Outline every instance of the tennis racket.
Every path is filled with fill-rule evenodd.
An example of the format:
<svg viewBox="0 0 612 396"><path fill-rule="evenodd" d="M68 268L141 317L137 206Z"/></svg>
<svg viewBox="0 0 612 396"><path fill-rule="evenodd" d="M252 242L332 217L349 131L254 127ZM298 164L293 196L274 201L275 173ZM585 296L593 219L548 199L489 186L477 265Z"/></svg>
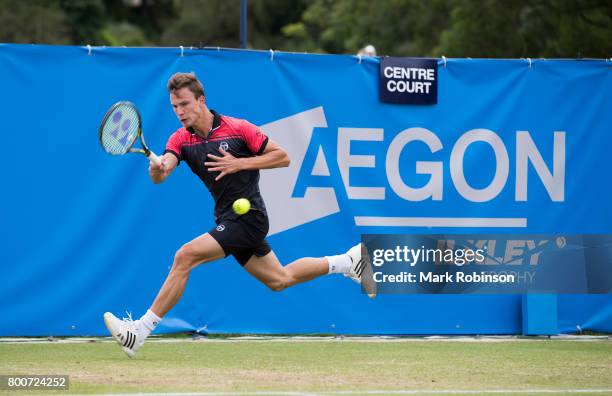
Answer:
<svg viewBox="0 0 612 396"><path fill-rule="evenodd" d="M107 153L114 155L122 155L130 152L139 153L145 155L151 163L157 166L161 165L161 159L147 147L142 132L142 123L140 113L134 104L130 102L122 101L116 103L108 110L99 127L99 140L102 147ZM142 148L134 148L135 143L139 138Z"/></svg>

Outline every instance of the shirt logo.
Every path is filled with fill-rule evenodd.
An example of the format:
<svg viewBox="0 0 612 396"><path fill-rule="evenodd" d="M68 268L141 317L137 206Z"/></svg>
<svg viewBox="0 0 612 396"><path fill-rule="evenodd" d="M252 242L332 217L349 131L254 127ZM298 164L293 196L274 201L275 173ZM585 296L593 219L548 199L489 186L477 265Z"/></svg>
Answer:
<svg viewBox="0 0 612 396"><path fill-rule="evenodd" d="M224 141L220 143L220 149L225 150L223 151L227 151L229 147L227 142Z"/></svg>
<svg viewBox="0 0 612 396"><path fill-rule="evenodd" d="M217 231L221 232L225 230L225 225L221 224L217 226L216 229Z"/></svg>

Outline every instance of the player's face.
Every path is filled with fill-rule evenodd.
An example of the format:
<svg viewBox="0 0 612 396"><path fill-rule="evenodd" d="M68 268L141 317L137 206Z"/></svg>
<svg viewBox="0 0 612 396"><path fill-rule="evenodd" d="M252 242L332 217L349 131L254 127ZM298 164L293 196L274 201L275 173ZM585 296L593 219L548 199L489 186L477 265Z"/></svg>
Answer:
<svg viewBox="0 0 612 396"><path fill-rule="evenodd" d="M194 94L186 87L178 90L170 94L170 98L171 104L176 115L179 120L184 127L193 127L203 115L205 106L204 105L204 98L202 95L200 98L196 99Z"/></svg>

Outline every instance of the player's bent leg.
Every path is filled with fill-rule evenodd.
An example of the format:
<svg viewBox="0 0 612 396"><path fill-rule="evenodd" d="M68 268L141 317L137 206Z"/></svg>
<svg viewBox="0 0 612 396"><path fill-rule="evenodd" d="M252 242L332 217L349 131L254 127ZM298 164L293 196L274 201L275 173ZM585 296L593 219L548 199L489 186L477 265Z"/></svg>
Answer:
<svg viewBox="0 0 612 396"><path fill-rule="evenodd" d="M274 291L280 291L299 283L305 282L325 274L339 273L349 277L361 285L366 294L371 298L376 297L376 285L373 280L371 264L365 247L361 243L352 247L347 253L338 255L318 258L301 258L283 267L272 250L262 257L253 255L247 262L244 268L251 274Z"/></svg>
<svg viewBox="0 0 612 396"><path fill-rule="evenodd" d="M171 269L151 308L139 320L133 321L130 316L121 320L108 311L104 315L104 323L111 334L130 358L134 356L145 340L161 319L179 300L185 288L191 270L200 264L224 257L225 253L217 241L208 234L204 234L181 247L177 252Z"/></svg>
<svg viewBox="0 0 612 396"><path fill-rule="evenodd" d="M176 252L172 268L152 305L151 309L157 316L162 317L178 302L184 291L190 273L192 269L201 264L219 259L225 257L225 253L220 245L210 234L207 233L196 238L183 246Z"/></svg>
<svg viewBox="0 0 612 396"><path fill-rule="evenodd" d="M249 273L274 291L280 291L299 283L305 282L328 273L329 264L327 258L302 258L293 262L288 265L283 267L272 250L263 257L252 256L244 267Z"/></svg>

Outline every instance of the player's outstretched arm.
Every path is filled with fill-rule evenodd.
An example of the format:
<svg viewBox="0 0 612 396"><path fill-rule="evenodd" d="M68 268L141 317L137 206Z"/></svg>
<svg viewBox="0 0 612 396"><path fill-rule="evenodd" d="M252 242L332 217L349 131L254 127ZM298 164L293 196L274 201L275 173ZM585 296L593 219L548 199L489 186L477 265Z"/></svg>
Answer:
<svg viewBox="0 0 612 396"><path fill-rule="evenodd" d="M178 164L178 159L174 155L170 153L166 153L166 154L159 158L162 160L159 166L150 163L149 170L149 174L153 183L157 184L163 182L172 172L176 168Z"/></svg>

